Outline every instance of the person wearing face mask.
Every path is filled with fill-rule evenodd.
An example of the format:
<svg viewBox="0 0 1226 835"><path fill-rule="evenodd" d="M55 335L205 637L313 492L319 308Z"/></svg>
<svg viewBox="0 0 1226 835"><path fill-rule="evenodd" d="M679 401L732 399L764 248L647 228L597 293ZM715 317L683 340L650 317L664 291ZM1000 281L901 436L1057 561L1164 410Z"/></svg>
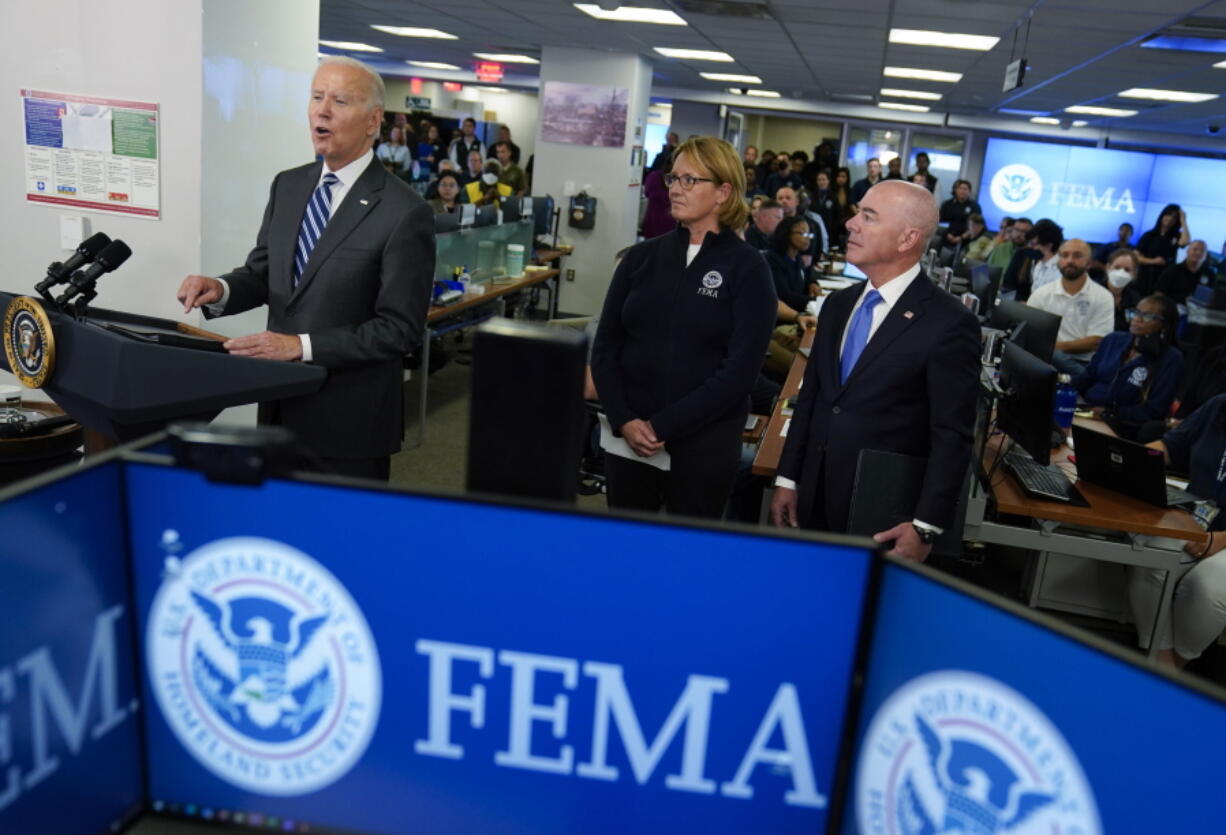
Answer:
<svg viewBox="0 0 1226 835"><path fill-rule="evenodd" d="M1135 440L1140 426L1148 421L1159 420L1168 415L1177 392L1183 369L1183 354L1174 346L1177 312L1172 300L1160 295L1152 295L1141 300L1135 309L1129 310L1129 330L1114 332L1105 336L1085 370L1071 382L1086 403L1094 407L1095 416L1106 420L1113 430L1122 437Z"/></svg>
<svg viewBox="0 0 1226 835"><path fill-rule="evenodd" d="M500 181L501 167L497 160L487 160L484 164L479 179L467 183L464 190L468 202L478 206L490 204L498 205L501 199L511 196L513 192L511 186Z"/></svg>
<svg viewBox="0 0 1226 835"><path fill-rule="evenodd" d="M1105 260L1106 270L1106 287L1111 292L1115 305L1115 331L1128 331L1129 325L1126 313L1130 309L1135 308L1142 298L1135 282L1140 268L1140 263L1136 252L1130 248L1114 250Z"/></svg>

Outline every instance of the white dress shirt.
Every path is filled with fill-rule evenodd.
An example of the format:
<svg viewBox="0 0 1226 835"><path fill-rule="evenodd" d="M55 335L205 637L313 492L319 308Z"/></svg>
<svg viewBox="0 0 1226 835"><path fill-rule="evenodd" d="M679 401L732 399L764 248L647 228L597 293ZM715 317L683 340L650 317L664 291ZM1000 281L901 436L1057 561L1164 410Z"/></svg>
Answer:
<svg viewBox="0 0 1226 835"><path fill-rule="evenodd" d="M866 347L873 337L886 317L907 289L919 275L920 267L918 263L906 271L876 288L882 300L872 310L872 315ZM856 313L862 305L867 294L872 287L872 282L866 280L862 291L849 315L841 338L840 359L853 321ZM775 480L775 486L796 490L796 481L778 475ZM916 519L912 521L916 527L932 530L939 534L944 530Z"/></svg>
<svg viewBox="0 0 1226 835"><path fill-rule="evenodd" d="M316 189L328 173L333 173L339 181L330 188L331 197L328 218L332 217L354 184L370 164L374 157L374 149L368 149L365 153L352 162L334 172L329 169L326 162L322 167ZM223 287L222 298L217 302L207 306L211 314L220 315L229 297L230 289L228 283L223 279L218 279ZM298 334L302 347L302 362L312 362L312 350L309 334Z"/></svg>

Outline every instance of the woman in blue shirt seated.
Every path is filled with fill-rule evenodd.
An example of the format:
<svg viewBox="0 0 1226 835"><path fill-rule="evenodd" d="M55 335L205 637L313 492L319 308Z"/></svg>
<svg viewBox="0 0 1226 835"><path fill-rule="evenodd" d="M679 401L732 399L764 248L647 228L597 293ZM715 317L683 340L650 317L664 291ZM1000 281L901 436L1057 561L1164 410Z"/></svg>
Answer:
<svg viewBox="0 0 1226 835"><path fill-rule="evenodd" d="M805 314L809 301L822 293L816 272L805 261L813 236L810 224L803 216L783 217L770 238L770 247L764 254L771 273L778 300L777 309L777 326L773 332L763 370L767 377L781 383L786 378L801 342L802 328L816 326L816 317Z"/></svg>
<svg viewBox="0 0 1226 835"><path fill-rule="evenodd" d="M1129 330L1110 333L1102 339L1088 367L1071 382L1084 400L1122 437L1134 439L1140 426L1148 421L1164 419L1169 413L1182 375L1183 357L1174 344L1178 315L1174 303L1164 296L1154 295L1142 299L1134 310L1128 311Z"/></svg>
<svg viewBox="0 0 1226 835"><path fill-rule="evenodd" d="M1189 475L1188 491L1208 503L1198 516L1208 522L1204 539L1186 544L1185 551L1199 561L1180 579L1174 591L1173 603L1157 632L1160 661L1179 668L1202 653L1226 628L1226 514L1216 512L1226 501L1226 395L1216 395L1150 447L1162 450L1171 469ZM1130 595L1142 646L1146 645L1166 577L1165 570L1138 568L1130 569Z"/></svg>

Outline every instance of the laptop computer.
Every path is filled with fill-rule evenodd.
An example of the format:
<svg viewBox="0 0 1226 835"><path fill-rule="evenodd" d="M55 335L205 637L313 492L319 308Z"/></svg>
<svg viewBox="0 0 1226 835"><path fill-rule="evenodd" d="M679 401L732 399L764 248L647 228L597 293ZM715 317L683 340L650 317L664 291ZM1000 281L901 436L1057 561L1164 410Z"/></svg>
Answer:
<svg viewBox="0 0 1226 835"><path fill-rule="evenodd" d="M1164 456L1161 451L1132 441L1098 432L1074 424L1072 429L1077 471L1079 479L1110 489L1159 507L1187 507L1195 504L1198 500L1194 495L1166 484Z"/></svg>

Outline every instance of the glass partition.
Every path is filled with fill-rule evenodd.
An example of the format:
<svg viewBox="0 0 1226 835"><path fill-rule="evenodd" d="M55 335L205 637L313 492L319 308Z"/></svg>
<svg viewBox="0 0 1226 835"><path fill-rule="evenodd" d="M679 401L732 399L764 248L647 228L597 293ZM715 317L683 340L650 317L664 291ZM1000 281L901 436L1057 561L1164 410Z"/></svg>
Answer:
<svg viewBox="0 0 1226 835"><path fill-rule="evenodd" d="M474 282L483 283L502 276L522 274L522 265L528 263L532 257L533 221L528 218L512 222L480 227L467 227L451 232L436 235L436 280L452 279L456 267L466 267ZM523 255L519 260L520 268L511 263L512 271L508 269L507 247L512 244L523 246Z"/></svg>
<svg viewBox="0 0 1226 835"><path fill-rule="evenodd" d="M847 155L846 164L850 171L852 184L867 176L867 161L874 157L879 159L884 173L890 160L900 155L903 144L903 131L899 129L851 126L848 131Z"/></svg>
<svg viewBox="0 0 1226 835"><path fill-rule="evenodd" d="M954 183L961 175L966 144L965 136L914 131L911 133L907 164L904 169L908 174L916 171L915 156L921 152L928 153L930 162L929 172L938 179L936 195L943 200L949 197Z"/></svg>

